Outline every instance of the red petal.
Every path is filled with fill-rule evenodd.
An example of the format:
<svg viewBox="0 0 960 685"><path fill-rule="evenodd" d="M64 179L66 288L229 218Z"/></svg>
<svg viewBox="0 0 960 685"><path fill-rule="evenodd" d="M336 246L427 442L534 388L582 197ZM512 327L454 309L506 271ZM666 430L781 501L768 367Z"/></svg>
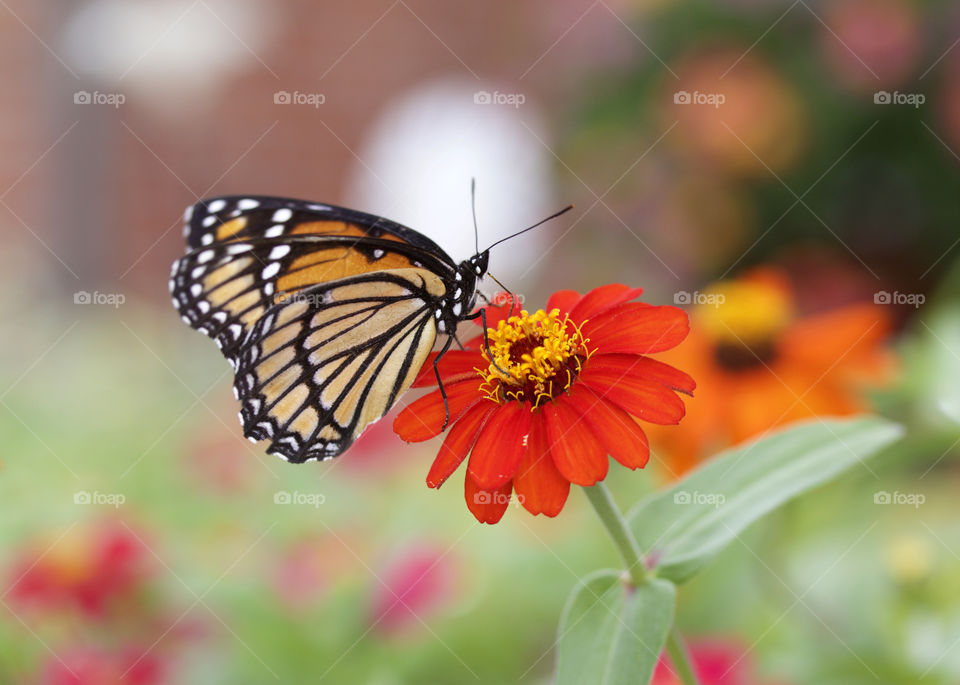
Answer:
<svg viewBox="0 0 960 685"><path fill-rule="evenodd" d="M501 487L491 490L484 490L478 487L468 473L465 479L465 497L468 508L480 523L495 524L501 519L510 502L512 491L512 483L508 482Z"/></svg>
<svg viewBox="0 0 960 685"><path fill-rule="evenodd" d="M439 488L452 473L456 470L472 448L482 427L489 416L498 406L491 402L479 402L474 405L452 426L443 443L431 467L426 480L428 487Z"/></svg>
<svg viewBox="0 0 960 685"><path fill-rule="evenodd" d="M669 365L649 357L624 354L596 354L590 358L588 365L593 368L619 372L623 375L628 375L642 379L658 382L673 390L691 395L696 387L696 383L691 376Z"/></svg>
<svg viewBox="0 0 960 685"><path fill-rule="evenodd" d="M630 415L618 406L605 400L584 385L578 383L570 392L568 400L574 408L584 419L610 455L623 465L632 469L644 467L649 460L649 446L647 438L642 429Z"/></svg>
<svg viewBox="0 0 960 685"><path fill-rule="evenodd" d="M468 466L468 472L479 488L486 490L494 490L509 482L514 476L526 450L526 438L529 432L532 412L526 403L510 402L498 408L485 424L478 438L471 454Z"/></svg>
<svg viewBox="0 0 960 685"><path fill-rule="evenodd" d="M581 298L578 292L571 290L562 290L556 292L551 295L547 302L546 310L548 313L555 308L560 310L561 314L571 313L570 312Z"/></svg>
<svg viewBox="0 0 960 685"><path fill-rule="evenodd" d="M567 402L567 397L562 395L553 402L541 406L545 421L550 452L558 471L569 481L577 485L589 486L604 478L608 469L608 461L606 451L593 434L588 426Z"/></svg>
<svg viewBox="0 0 960 685"><path fill-rule="evenodd" d="M478 351L470 351L453 350L447 352L441 359L439 365L440 374L445 384L454 383L472 378L478 377L475 368L484 368L488 366ZM433 364L438 352L432 352L428 357L413 383L411 387L424 387L437 385L435 372Z"/></svg>
<svg viewBox="0 0 960 685"><path fill-rule="evenodd" d="M653 381L648 381L607 369L600 368L594 369L588 364L580 374L579 380L596 391L598 395L615 403L634 416L654 424L673 425L678 423L685 413L684 404L674 392L663 385Z"/></svg>
<svg viewBox="0 0 960 685"><path fill-rule="evenodd" d="M575 321L580 322L593 318L617 305L630 301L642 294L643 288L633 288L620 284L609 284L594 289L582 297L570 312L571 316Z"/></svg>
<svg viewBox="0 0 960 685"><path fill-rule="evenodd" d="M419 398L400 412L394 422L394 431L406 442L417 442L429 439L439 434L443 428L446 415L445 407L441 392L437 390ZM452 424L473 404L484 398L479 389L480 379L475 382L462 382L445 386L449 411L449 420Z"/></svg>
<svg viewBox="0 0 960 685"><path fill-rule="evenodd" d="M652 306L642 303L627 303L621 304L585 323L581 329L584 335L590 339L589 346L598 348L602 353L622 353L645 354L666 350L674 347L684 339L689 331L689 323L687 315L683 310L670 306Z"/></svg>
<svg viewBox="0 0 960 685"><path fill-rule="evenodd" d="M556 516L562 509L568 496L571 483L557 470L548 447L545 422L541 413L535 412L533 418L528 440L528 447L513 482L519 502L532 514L544 514L551 517Z"/></svg>

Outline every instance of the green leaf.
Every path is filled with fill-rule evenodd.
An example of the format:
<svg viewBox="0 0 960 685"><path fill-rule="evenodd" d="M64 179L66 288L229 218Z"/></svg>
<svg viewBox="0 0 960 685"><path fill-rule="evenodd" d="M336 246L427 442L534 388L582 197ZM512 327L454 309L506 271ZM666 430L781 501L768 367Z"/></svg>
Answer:
<svg viewBox="0 0 960 685"><path fill-rule="evenodd" d="M826 482L885 447L902 434L900 425L878 417L861 417L847 420L815 420L791 427L721 454L668 489L641 502L628 515L629 525L648 561L657 567L657 575L677 583L685 581L696 573L750 524L787 501Z"/></svg>
<svg viewBox="0 0 960 685"><path fill-rule="evenodd" d="M666 640L673 618L676 590L674 584L657 578L638 588L631 588L621 571L603 570L587 576L573 592L561 617L557 667L557 685L581 685L586 682L601 685L634 685L648 683Z"/></svg>

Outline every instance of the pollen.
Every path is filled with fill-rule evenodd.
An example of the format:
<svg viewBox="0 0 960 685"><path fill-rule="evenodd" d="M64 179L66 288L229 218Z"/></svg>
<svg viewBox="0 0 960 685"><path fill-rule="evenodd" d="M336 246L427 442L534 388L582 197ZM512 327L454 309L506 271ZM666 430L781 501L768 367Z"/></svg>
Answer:
<svg viewBox="0 0 960 685"><path fill-rule="evenodd" d="M485 345L482 349L483 358L491 364L485 369L477 369L484 381L482 387L488 398L499 404L512 400L531 403L532 409L558 396L570 387L592 353L586 345L589 341L567 315L561 316L557 308L548 313L543 310L530 314L525 310L487 330L488 351Z"/></svg>

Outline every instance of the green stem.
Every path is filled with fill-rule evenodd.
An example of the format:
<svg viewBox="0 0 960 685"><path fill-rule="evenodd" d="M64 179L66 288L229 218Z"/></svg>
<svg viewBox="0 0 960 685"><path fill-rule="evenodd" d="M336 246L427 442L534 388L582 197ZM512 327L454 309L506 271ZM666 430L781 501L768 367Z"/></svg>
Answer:
<svg viewBox="0 0 960 685"><path fill-rule="evenodd" d="M631 533L625 520L607 487L601 480L593 486L584 488L585 493L613 541L624 563L633 585L640 586L648 583L649 575L642 554L636 541Z"/></svg>
<svg viewBox="0 0 960 685"><path fill-rule="evenodd" d="M643 555L622 514L605 484L601 481L590 487L585 487L584 491L593 507L614 543L625 565L633 586L638 587L649 582L651 575L644 562ZM700 685L693 669L689 655L675 627L669 632L666 647L673 664L674 669L684 685Z"/></svg>
<svg viewBox="0 0 960 685"><path fill-rule="evenodd" d="M684 685L699 685L699 682L694 672L691 662L689 654L684 644L675 627L671 629L668 637L666 647L676 674Z"/></svg>

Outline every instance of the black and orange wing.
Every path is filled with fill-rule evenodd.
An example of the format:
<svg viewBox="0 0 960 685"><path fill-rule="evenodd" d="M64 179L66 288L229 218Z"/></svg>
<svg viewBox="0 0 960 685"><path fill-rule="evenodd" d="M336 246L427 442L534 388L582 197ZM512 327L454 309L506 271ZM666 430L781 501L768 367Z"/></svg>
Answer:
<svg viewBox="0 0 960 685"><path fill-rule="evenodd" d="M174 264L170 282L173 303L187 324L214 339L234 369L236 394L242 402L241 420L247 438L272 440L270 451L293 461L333 457L345 450L368 424L382 416L414 379L436 339L436 312L457 269L441 248L419 233L379 217L338 207L277 198L236 196L202 201L189 210L185 229L190 251Z"/></svg>

